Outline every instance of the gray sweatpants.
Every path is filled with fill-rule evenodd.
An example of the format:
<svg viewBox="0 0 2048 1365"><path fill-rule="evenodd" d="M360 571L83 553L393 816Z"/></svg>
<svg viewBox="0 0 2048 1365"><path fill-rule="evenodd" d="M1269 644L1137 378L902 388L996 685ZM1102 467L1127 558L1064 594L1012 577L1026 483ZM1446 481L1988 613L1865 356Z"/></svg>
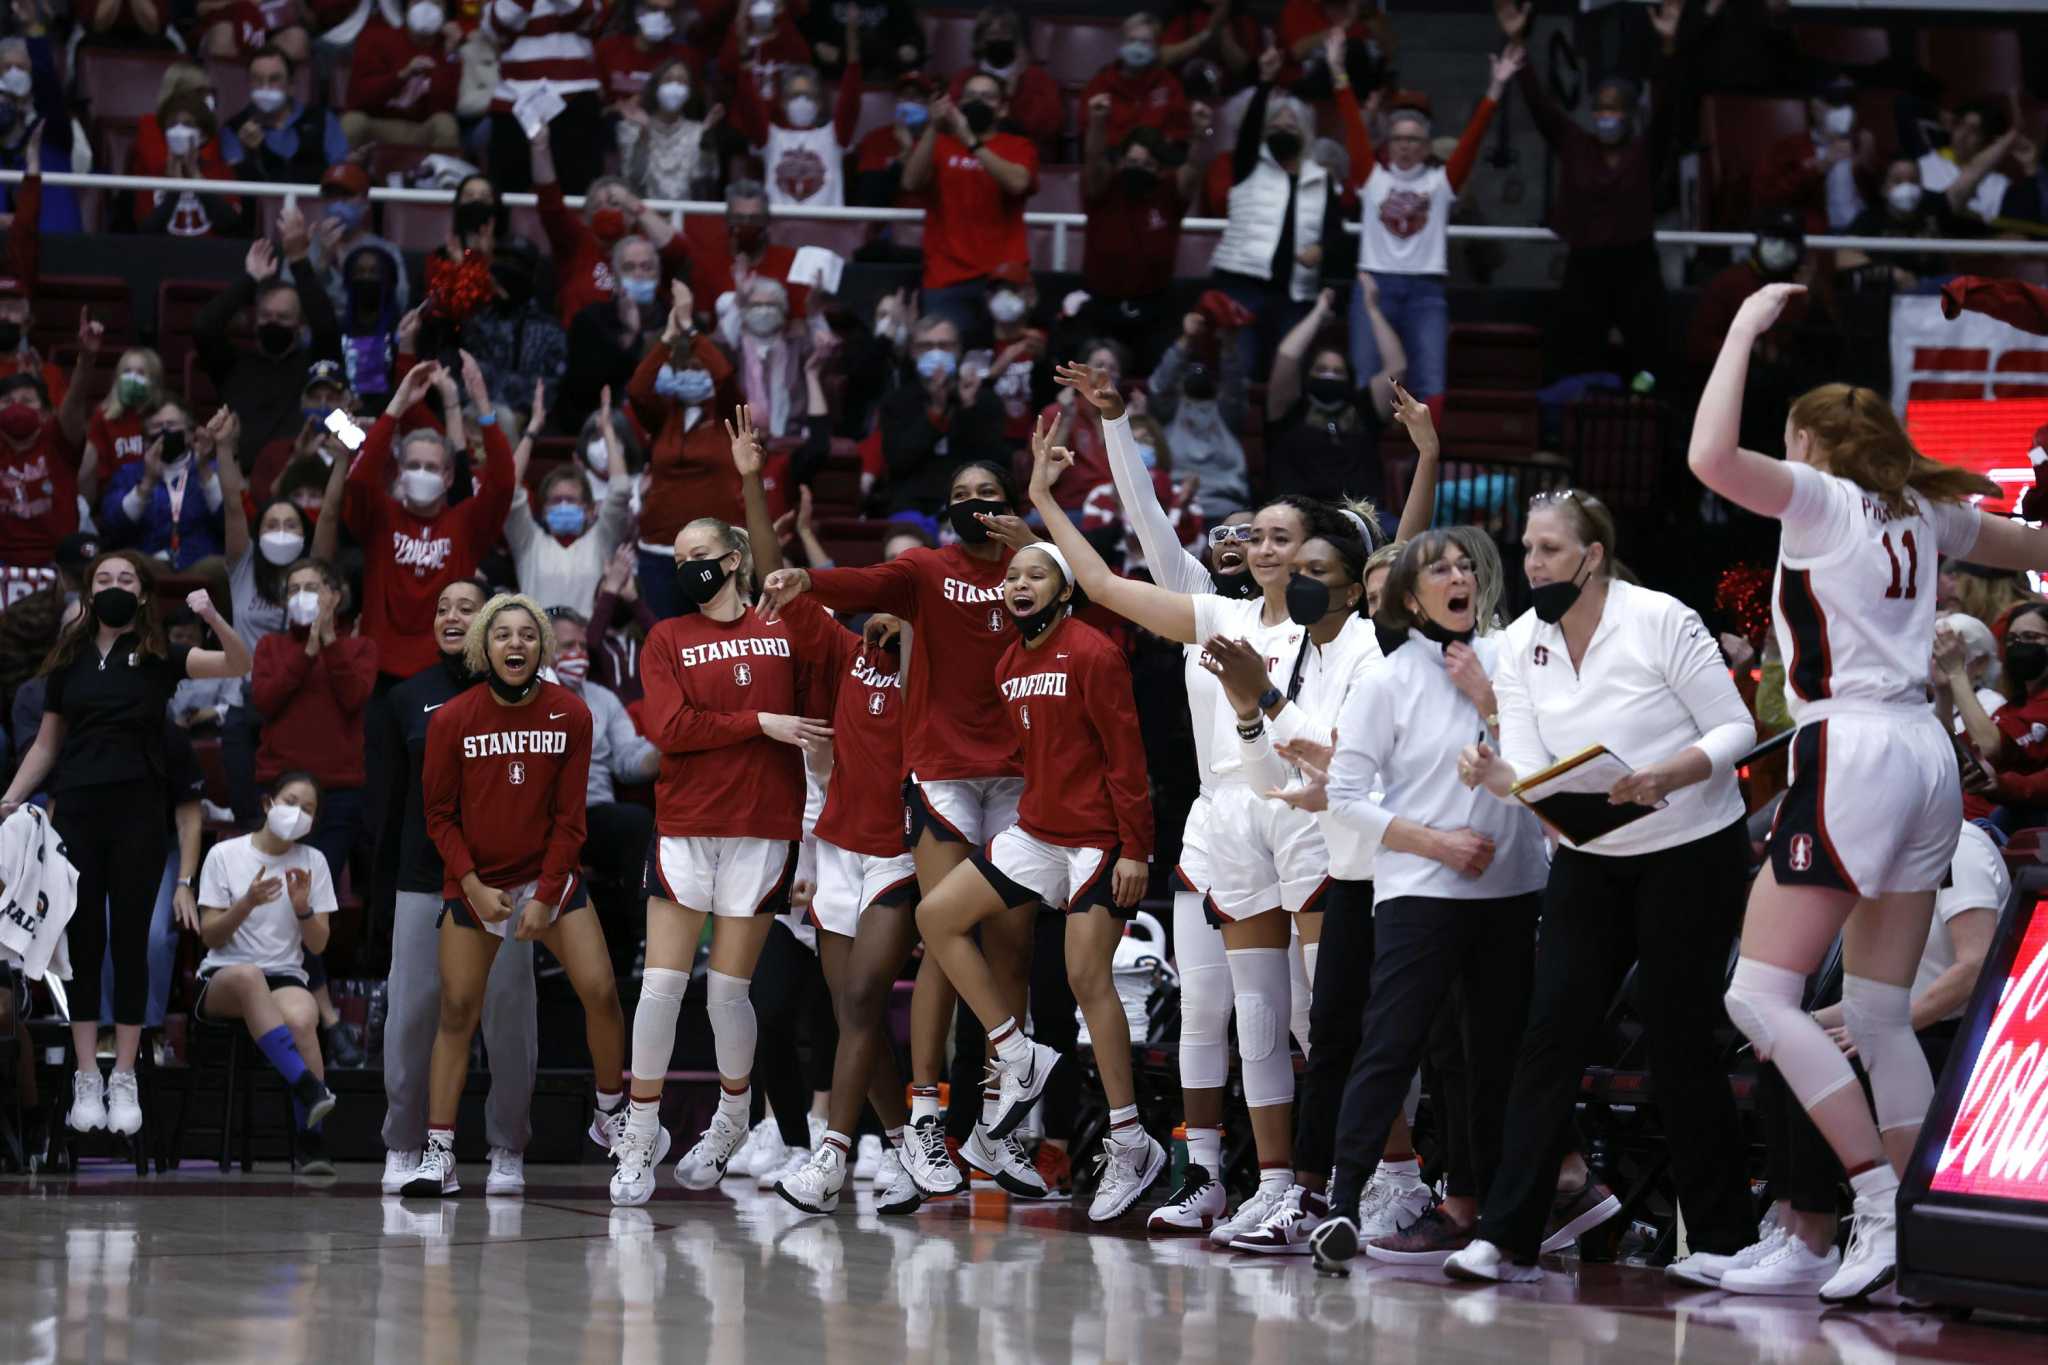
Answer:
<svg viewBox="0 0 2048 1365"><path fill-rule="evenodd" d="M430 1059L439 1016L438 926L442 900L434 895L399 892L396 897L383 1055L387 1110L381 1136L388 1151L424 1148L428 1129L428 1086ZM488 1145L523 1153L531 1134L531 1107L537 1061L537 1029L533 944L509 939L501 945L489 975L481 1025L491 1073L485 1109Z"/></svg>

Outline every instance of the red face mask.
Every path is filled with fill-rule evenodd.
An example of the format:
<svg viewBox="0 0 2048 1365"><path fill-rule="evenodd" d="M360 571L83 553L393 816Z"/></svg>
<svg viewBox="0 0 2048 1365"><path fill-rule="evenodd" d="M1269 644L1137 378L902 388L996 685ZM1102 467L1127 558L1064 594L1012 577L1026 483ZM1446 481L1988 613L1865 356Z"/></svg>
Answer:
<svg viewBox="0 0 2048 1365"><path fill-rule="evenodd" d="M608 207L599 210L592 215L590 226L593 232L601 242L608 244L614 243L626 235L628 226L624 213L620 209Z"/></svg>
<svg viewBox="0 0 2048 1365"><path fill-rule="evenodd" d="M733 244L736 251L750 255L757 254L765 243L767 234L765 226L751 224L734 226L731 231Z"/></svg>
<svg viewBox="0 0 2048 1365"><path fill-rule="evenodd" d="M14 442L24 442L30 440L41 430L44 419L41 412L23 402L9 402L0 406L0 435Z"/></svg>

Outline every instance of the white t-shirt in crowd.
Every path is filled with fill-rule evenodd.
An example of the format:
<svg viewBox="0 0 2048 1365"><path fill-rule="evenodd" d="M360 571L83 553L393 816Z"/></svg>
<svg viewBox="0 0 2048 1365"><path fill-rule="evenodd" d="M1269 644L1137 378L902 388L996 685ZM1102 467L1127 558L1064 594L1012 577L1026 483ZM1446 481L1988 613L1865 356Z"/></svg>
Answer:
<svg viewBox="0 0 2048 1365"><path fill-rule="evenodd" d="M1999 849L1989 835L1975 823L1965 823L1951 867L1951 884L1937 892L1935 912L1909 994L1916 1002L1942 974L1955 964L1956 956L1947 923L1965 912L1987 908L1995 917L2002 912L2010 891L2010 879ZM1958 1020L1967 1008L1967 999L1943 1017Z"/></svg>
<svg viewBox="0 0 2048 1365"><path fill-rule="evenodd" d="M1986 223L1999 216L2004 197L2010 184L2009 178L1999 171L1994 170L1987 173L1979 183L1965 207L1972 215ZM1918 161L1923 190L1937 194L1945 193L1961 175L1961 166L1939 151L1928 151Z"/></svg>
<svg viewBox="0 0 2048 1365"><path fill-rule="evenodd" d="M208 853L200 873L199 906L225 910L262 876L274 876L281 882L277 896L253 908L227 943L209 952L199 966L202 973L227 965L253 965L267 974L288 975L304 981L302 935L283 880L286 870L301 870L310 874L309 907L314 914L332 914L338 906L326 857L301 841L278 857L257 850L253 833L217 843Z"/></svg>
<svg viewBox="0 0 2048 1365"><path fill-rule="evenodd" d="M1448 215L1458 196L1442 163L1427 161L1405 172L1383 163L1374 166L1361 191L1361 267L1374 273L1446 275Z"/></svg>

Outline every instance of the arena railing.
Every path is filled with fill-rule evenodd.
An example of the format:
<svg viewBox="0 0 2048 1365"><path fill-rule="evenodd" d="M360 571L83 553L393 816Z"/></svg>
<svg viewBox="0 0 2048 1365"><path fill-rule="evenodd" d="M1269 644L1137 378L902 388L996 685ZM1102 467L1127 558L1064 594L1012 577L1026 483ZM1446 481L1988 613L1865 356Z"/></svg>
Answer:
<svg viewBox="0 0 2048 1365"><path fill-rule="evenodd" d="M200 191L254 198L320 198L319 185L240 181L200 181L164 177L50 172L42 177L47 186L107 191ZM1872 255L1929 253L1992 257L2048 255L2048 241L1993 239L1894 238L1818 234L1806 237L1809 247L1825 250L1853 249ZM877 224L924 221L924 210L865 207L770 208L771 217L783 220ZM1084 213L1026 211L1026 226L1051 229L1051 261L1041 267L1059 273L1075 267L1071 238L1087 221ZM1541 226L1452 225L1447 234L1454 240L1484 240L1560 244L1558 236ZM1658 230L1653 236L1661 247L1750 247L1755 233L1695 230ZM369 195L376 203L453 204L453 190L373 187ZM647 199L646 207L669 214L679 224L687 216L723 215L724 202ZM1182 232L1219 235L1226 225L1222 218L1187 218ZM534 206L538 201L534 194L508 194L502 197L509 207ZM19 183L21 172L0 172L0 184ZM565 200L572 207L581 207L580 195Z"/></svg>

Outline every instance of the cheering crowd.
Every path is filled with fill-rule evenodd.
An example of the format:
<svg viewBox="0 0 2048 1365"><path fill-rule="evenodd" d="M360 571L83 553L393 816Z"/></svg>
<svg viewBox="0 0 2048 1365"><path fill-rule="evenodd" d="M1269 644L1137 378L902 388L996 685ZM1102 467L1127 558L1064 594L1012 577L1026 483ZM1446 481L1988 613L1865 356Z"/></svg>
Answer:
<svg viewBox="0 0 2048 1365"><path fill-rule="evenodd" d="M1811 175L1787 175L1752 259L1702 303L1691 472L1726 504L1783 526L1768 638L1712 634L1696 610L1637 581L1617 556L1631 528L1587 490L1559 487L1517 510L1528 612L1493 536L1438 509L1449 214L1512 83L1559 154L1566 279L1555 329L1573 374L1606 364L1610 332L1647 360L1665 331L1650 219L1667 84L1602 83L1584 129L1527 73L1527 7L1504 3L1484 96L1441 161L1427 110L1386 91L1386 19L1361 5L1290 0L1269 32L1227 3L1124 21L1116 60L1082 93L1083 291L1041 300L1022 214L1065 116L1007 9L979 13L972 64L946 87L923 74L923 31L899 4L726 9L499 0L460 23L430 0L368 19L339 114L294 94L318 6L203 8L198 50L247 65L250 108L219 121L207 66L172 65L134 168L196 183L122 206L134 231L251 238L239 272L196 315L184 374L81 313L68 373L31 348L43 237L78 226L76 197L39 177L70 162L69 117L40 13L26 0L25 42L0 39L0 164L19 165L0 300L0 653L14 763L0 806L0 872L33 840L75 868L64 932L1 939L12 958L69 969L74 1131L140 1131L139 1053L169 1008L179 934L202 944L189 1013L244 1028L292 1093L302 1170L326 1171L327 1070L365 1060L325 981L331 921L349 899L385 928L385 1192L456 1194L455 1121L479 1030L490 1060L487 1194L522 1190L538 1040L536 943L578 1000L613 1202L644 1204L662 1177L699 1191L742 1171L814 1215L866 1180L885 1215L961 1192L972 1169L1023 1200L1073 1192L1066 1140L1085 1068L1107 1114L1087 1216L1118 1220L1166 1175L1168 1134L1146 1130L1116 960L1141 901L1169 899L1186 1161L1146 1227L1342 1270L1358 1256L1510 1281L1621 1211L1582 1158L1572 1114L1601 1015L1630 970L1690 1249L1667 1273L1721 1289L1865 1301L1891 1281L1897 1182L2008 888L1995 841L2037 819L2048 618L2019 572L2048 566L2038 534L1968 505L1996 488L1918 455L1880 392L1830 383L1767 415L1785 460L1756 455L1750 373L1808 305L1803 233L1885 212L1923 236L2007 217L2034 174L2031 144L1974 109L1930 166L1859 162L1835 86L1812 99ZM921 259L921 285L856 311L843 260L767 210L850 201L924 208L920 251L872 236L861 259ZM422 272L374 228L365 146L474 156ZM701 1134L671 1133L661 1107L686 1009L707 1019L721 1093ZM813 508L837 439L855 446L874 563L834 565ZM1761 1061L1771 1200L1761 1218L1721 1037L1732 1023ZM1761 734L1792 727L1791 776L1761 847L1737 770ZM1205 201L1228 223L1199 289L1175 279L1180 219ZM1522 797L1597 746L1612 766L1563 813ZM1660 62L1714 37L1670 0L1648 17ZM894 123L855 139L863 68L899 81ZM318 183L320 202L264 216L235 180ZM1233 1189L1223 1125L1234 1085L1258 1176ZM643 199L723 192L725 217L678 227ZM164 17L143 2L96 11L93 28L154 41ZM464 113L472 42L497 55L492 98ZM548 250L518 235L502 195L532 188ZM888 1024L893 987L913 972L907 1058ZM1399 427L1413 468L1389 487L1380 434ZM1840 1000L1808 989L1839 933ZM218 806L195 756L219 752ZM1428 1090L1430 1151L1410 1132Z"/></svg>

